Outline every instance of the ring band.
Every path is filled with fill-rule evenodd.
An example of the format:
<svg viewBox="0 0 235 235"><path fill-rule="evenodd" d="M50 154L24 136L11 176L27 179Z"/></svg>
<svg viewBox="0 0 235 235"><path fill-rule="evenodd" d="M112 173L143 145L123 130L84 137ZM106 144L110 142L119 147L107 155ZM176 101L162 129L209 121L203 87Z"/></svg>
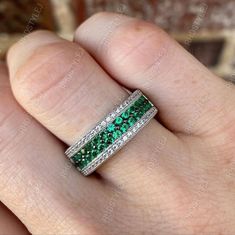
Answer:
<svg viewBox="0 0 235 235"><path fill-rule="evenodd" d="M121 104L112 111L81 139L67 149L65 153L71 161L82 174L86 176L95 171L98 167L119 150L139 132L157 113L157 109L143 94L140 90L136 90Z"/></svg>

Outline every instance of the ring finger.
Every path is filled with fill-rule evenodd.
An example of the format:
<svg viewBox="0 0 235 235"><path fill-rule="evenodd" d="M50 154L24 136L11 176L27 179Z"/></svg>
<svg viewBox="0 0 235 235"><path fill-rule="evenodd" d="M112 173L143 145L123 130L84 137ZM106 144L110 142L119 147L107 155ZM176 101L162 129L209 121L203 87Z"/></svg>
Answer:
<svg viewBox="0 0 235 235"><path fill-rule="evenodd" d="M118 104L127 97L128 93L118 83L111 79L86 51L77 44L65 41L51 33L42 31L31 34L23 42L14 46L8 55L8 61L10 72L11 82L15 96L23 107L37 119L56 136L69 145L73 144L76 140L84 135L98 121ZM156 158L159 154L155 146L158 141L164 137L172 147L177 144L178 139L170 132L162 126L156 120L152 120L146 128L132 141L118 153L119 157L114 157L97 170L103 177L108 179L117 184L134 184L133 180L143 176L146 172L146 165L150 156ZM30 53L24 56L23 52L29 44L31 48ZM21 54L21 62L17 65L19 58ZM132 176L132 180L126 180Z"/></svg>

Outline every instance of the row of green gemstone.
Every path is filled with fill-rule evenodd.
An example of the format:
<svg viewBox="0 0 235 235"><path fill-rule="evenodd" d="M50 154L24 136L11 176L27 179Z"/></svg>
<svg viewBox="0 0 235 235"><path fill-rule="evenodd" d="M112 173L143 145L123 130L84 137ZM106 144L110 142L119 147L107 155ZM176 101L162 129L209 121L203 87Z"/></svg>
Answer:
<svg viewBox="0 0 235 235"><path fill-rule="evenodd" d="M133 126L152 106L152 105L145 96L142 96L137 100L127 109L120 115L102 131L94 137L81 149L74 156L70 157L77 167L82 170L84 168L94 159L107 148L115 141L125 133L127 132L129 128Z"/></svg>

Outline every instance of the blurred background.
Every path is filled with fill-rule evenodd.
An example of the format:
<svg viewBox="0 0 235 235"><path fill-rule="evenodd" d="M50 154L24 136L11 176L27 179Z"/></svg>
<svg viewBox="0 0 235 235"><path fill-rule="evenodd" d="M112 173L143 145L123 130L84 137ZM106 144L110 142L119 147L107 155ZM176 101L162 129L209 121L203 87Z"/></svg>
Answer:
<svg viewBox="0 0 235 235"><path fill-rule="evenodd" d="M48 29L56 32L61 36L68 39L72 39L75 28L87 18L93 14L100 11L108 11L117 12L150 21L160 26L170 34L199 60L210 69L220 76L228 80L235 81L235 0L206 0L202 1L196 0L37 0L0 0L0 59L4 60L7 49L13 43L33 31L39 29Z"/></svg>

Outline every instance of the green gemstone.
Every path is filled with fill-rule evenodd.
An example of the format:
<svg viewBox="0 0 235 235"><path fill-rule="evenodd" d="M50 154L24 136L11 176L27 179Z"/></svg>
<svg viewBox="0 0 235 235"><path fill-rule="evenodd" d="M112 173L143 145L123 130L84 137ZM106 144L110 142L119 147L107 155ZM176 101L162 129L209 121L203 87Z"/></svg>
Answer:
<svg viewBox="0 0 235 235"><path fill-rule="evenodd" d="M105 144L102 144L98 145L98 149L100 153L101 152L104 150L105 146Z"/></svg>
<svg viewBox="0 0 235 235"><path fill-rule="evenodd" d="M139 105L137 106L136 104L135 108L135 112L139 112L139 111L143 106L144 105Z"/></svg>
<svg viewBox="0 0 235 235"><path fill-rule="evenodd" d="M121 118L128 119L129 118L130 112L130 108L128 109L124 112L123 112L121 116L123 117Z"/></svg>
<svg viewBox="0 0 235 235"><path fill-rule="evenodd" d="M94 139L92 142L92 144L90 150L92 151L93 150L97 150L97 146L101 143L99 141Z"/></svg>
<svg viewBox="0 0 235 235"><path fill-rule="evenodd" d="M123 123L120 129L124 134L129 128L129 125L127 123Z"/></svg>
<svg viewBox="0 0 235 235"><path fill-rule="evenodd" d="M115 123L118 125L122 123L123 121L122 117L118 117L115 119Z"/></svg>
<svg viewBox="0 0 235 235"><path fill-rule="evenodd" d="M152 107L150 103L149 103L145 104L145 106L143 108L143 112L146 112Z"/></svg>
<svg viewBox="0 0 235 235"><path fill-rule="evenodd" d="M86 158L82 158L80 164L78 165L82 167L80 168L84 168L89 162L90 161Z"/></svg>
<svg viewBox="0 0 235 235"><path fill-rule="evenodd" d="M72 157L71 158L75 164L79 163L79 162L81 158L81 153L79 152Z"/></svg>
<svg viewBox="0 0 235 235"><path fill-rule="evenodd" d="M104 143L108 142L109 136L107 132L104 132L101 134L101 138Z"/></svg>
<svg viewBox="0 0 235 235"><path fill-rule="evenodd" d="M144 102L146 100L144 96L141 96L134 104L134 105L141 106Z"/></svg>
<svg viewBox="0 0 235 235"><path fill-rule="evenodd" d="M108 145L112 144L114 142L114 138L112 137L108 139L107 144Z"/></svg>
<svg viewBox="0 0 235 235"><path fill-rule="evenodd" d="M115 125L112 123L111 123L107 126L107 130L110 132L113 132L115 129Z"/></svg>
<svg viewBox="0 0 235 235"><path fill-rule="evenodd" d="M102 152L111 144L115 142L119 138L123 135L122 134L127 132L129 128L133 126L153 105L142 95L134 104L117 117L116 117L114 121L107 126L105 130L102 131L90 141L76 154L71 158L77 167L78 166L81 170L85 167Z"/></svg>
<svg viewBox="0 0 235 235"><path fill-rule="evenodd" d="M130 117L128 120L129 125L132 126L135 124L136 120L134 117Z"/></svg>
<svg viewBox="0 0 235 235"><path fill-rule="evenodd" d="M116 130L113 134L113 136L114 140L118 139L122 134L123 133L119 130Z"/></svg>
<svg viewBox="0 0 235 235"><path fill-rule="evenodd" d="M86 165L84 165L85 163L85 159L83 155L82 156L80 152L76 154L72 157L73 162L74 160L75 166L79 166L77 167L82 168Z"/></svg>
<svg viewBox="0 0 235 235"><path fill-rule="evenodd" d="M138 120L142 117L143 113L144 112L140 111L139 112L134 114L134 116L136 119L137 120Z"/></svg>
<svg viewBox="0 0 235 235"><path fill-rule="evenodd" d="M135 111L136 106L134 105L130 107L130 115L136 112Z"/></svg>
<svg viewBox="0 0 235 235"><path fill-rule="evenodd" d="M97 155L98 151L94 150L93 150L91 151L92 161L98 154Z"/></svg>
<svg viewBox="0 0 235 235"><path fill-rule="evenodd" d="M99 140L95 138L95 139L92 140L90 144L90 148L91 150L96 149L97 143L98 145Z"/></svg>

